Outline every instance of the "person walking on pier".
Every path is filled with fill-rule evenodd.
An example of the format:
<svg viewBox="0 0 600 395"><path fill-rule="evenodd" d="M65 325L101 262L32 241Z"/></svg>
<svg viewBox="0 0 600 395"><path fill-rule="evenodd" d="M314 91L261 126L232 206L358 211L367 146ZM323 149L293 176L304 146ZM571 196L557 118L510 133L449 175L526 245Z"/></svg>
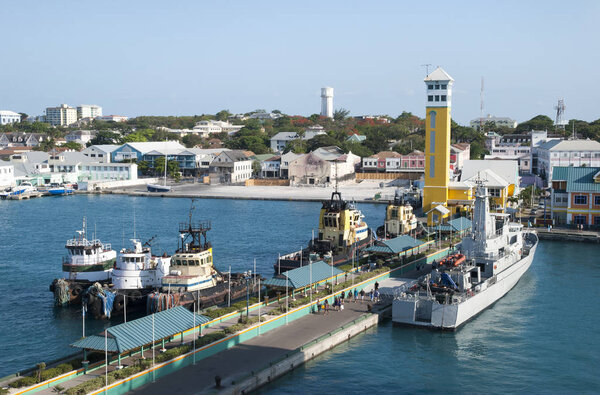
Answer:
<svg viewBox="0 0 600 395"><path fill-rule="evenodd" d="M361 304L364 300L365 293L364 289L361 289L360 293L361 299Z"/></svg>
<svg viewBox="0 0 600 395"><path fill-rule="evenodd" d="M324 304L324 315L327 315L328 314L329 304L327 299L325 299Z"/></svg>
<svg viewBox="0 0 600 395"><path fill-rule="evenodd" d="M358 298L358 292L356 288L355 287L353 294L354 299L353 301L355 304Z"/></svg>

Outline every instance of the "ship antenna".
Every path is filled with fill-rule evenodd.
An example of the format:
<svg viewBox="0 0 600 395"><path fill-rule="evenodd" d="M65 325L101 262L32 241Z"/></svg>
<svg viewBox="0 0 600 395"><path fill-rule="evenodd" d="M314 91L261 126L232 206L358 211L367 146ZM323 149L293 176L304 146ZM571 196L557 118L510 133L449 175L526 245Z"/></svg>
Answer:
<svg viewBox="0 0 600 395"><path fill-rule="evenodd" d="M135 205L133 208L133 238L136 239L136 220L135 209Z"/></svg>
<svg viewBox="0 0 600 395"><path fill-rule="evenodd" d="M338 190L338 175L337 158L335 161L335 191L337 194Z"/></svg>
<svg viewBox="0 0 600 395"><path fill-rule="evenodd" d="M194 202L195 204L195 199L192 198L191 200L191 204L189 214L189 224L191 230L192 222L193 212L195 209Z"/></svg>

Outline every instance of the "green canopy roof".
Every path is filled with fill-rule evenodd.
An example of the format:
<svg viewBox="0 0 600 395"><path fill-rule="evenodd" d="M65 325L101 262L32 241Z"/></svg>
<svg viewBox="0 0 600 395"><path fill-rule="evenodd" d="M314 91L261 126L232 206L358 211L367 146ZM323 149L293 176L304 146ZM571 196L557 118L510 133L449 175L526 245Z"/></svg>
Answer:
<svg viewBox="0 0 600 395"><path fill-rule="evenodd" d="M153 339L157 340L169 337L194 327L194 314L181 305L173 308L163 311L154 314L154 338L153 335L153 320L152 315L107 328L108 336L107 343L107 350L110 352L117 352L121 353L152 343ZM95 335L83 338L71 344L72 347L101 351L105 351L105 338L104 333L99 335ZM211 321L208 317L199 314L195 314L195 324L197 325Z"/></svg>
<svg viewBox="0 0 600 395"><path fill-rule="evenodd" d="M600 192L600 183L594 181L594 176L600 172L600 168L596 167L562 167L556 166L553 168L552 181L567 181L566 192Z"/></svg>
<svg viewBox="0 0 600 395"><path fill-rule="evenodd" d="M292 289L296 289L305 287L311 284L311 269L312 271L312 283L319 282L329 278L333 275L343 274L343 271L330 265L323 261L318 261L311 264L298 268L287 271L273 278L269 279L264 282L264 285L274 287L286 287L286 285Z"/></svg>
<svg viewBox="0 0 600 395"><path fill-rule="evenodd" d="M366 249L366 251L380 253L397 254L404 251L418 246L425 243L412 237L405 235L401 235L395 238L386 240L378 241L377 244L370 247Z"/></svg>

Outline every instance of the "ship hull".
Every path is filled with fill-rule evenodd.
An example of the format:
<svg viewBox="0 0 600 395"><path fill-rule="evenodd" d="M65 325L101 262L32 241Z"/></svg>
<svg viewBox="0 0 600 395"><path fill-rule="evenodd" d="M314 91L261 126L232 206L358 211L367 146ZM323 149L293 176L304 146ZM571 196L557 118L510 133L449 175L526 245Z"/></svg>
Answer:
<svg viewBox="0 0 600 395"><path fill-rule="evenodd" d="M147 191L150 192L159 192L157 193L164 192L169 192L171 191L171 187L169 186L153 184L147 184Z"/></svg>
<svg viewBox="0 0 600 395"><path fill-rule="evenodd" d="M392 320L395 325L410 325L445 330L455 330L500 299L516 285L521 277L530 267L538 244L537 235L535 235L536 241L527 255L497 275L495 283L490 285L462 302L455 304L441 304L434 300L412 299L395 299L392 308Z"/></svg>

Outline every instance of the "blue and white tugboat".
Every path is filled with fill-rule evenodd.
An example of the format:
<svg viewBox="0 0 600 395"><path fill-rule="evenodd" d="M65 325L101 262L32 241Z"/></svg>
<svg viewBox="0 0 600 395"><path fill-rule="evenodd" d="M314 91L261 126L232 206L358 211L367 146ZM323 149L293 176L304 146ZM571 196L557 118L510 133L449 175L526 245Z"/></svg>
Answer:
<svg viewBox="0 0 600 395"><path fill-rule="evenodd" d="M392 309L392 319L395 324L403 324L448 330L454 330L501 298L513 288L532 263L538 243L538 237L535 232L523 229L522 224L509 222L508 214L490 213L487 189L478 181L473 218L472 232L463 239L459 249L466 259L448 260L434 268L431 273L421 277L401 290L397 290Z"/></svg>

